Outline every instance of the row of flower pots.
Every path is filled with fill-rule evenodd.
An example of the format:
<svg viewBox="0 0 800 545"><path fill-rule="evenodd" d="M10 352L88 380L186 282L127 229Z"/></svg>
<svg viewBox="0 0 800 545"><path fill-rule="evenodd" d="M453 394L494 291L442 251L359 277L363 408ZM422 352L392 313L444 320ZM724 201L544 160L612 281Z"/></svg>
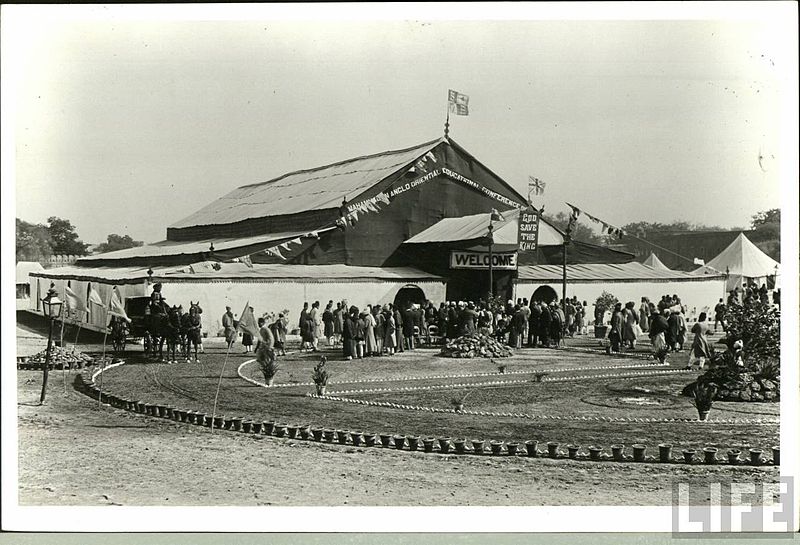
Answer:
<svg viewBox="0 0 800 545"><path fill-rule="evenodd" d="M632 455L625 454L625 446L620 444L611 445L611 454L604 453L602 447L592 446L588 448L588 455L575 444L566 445L566 453L559 449L560 444L556 442L547 442L546 450L540 451L536 440L530 440L523 443L512 442L442 438L328 429L306 425L292 425L270 421L259 422L239 417L229 417L182 409L167 405L154 404L128 399L101 391L85 373L82 378L89 393L95 398L114 407L146 415L202 426L233 431L331 443L348 444L359 447L380 447L401 450L461 454L483 454L489 452L493 455L563 458L597 461L674 463L682 461L688 464L696 463L715 464L726 461L718 457L718 448L706 447L700 453L693 449L681 450L682 457L673 456L671 444L659 444L657 457L646 455L647 446L642 444L632 444ZM727 452L727 463L734 465L747 463L754 465L780 465L780 449L776 445L772 450L772 459L765 459L761 449L749 449L749 460L741 460L741 450L733 449Z"/></svg>

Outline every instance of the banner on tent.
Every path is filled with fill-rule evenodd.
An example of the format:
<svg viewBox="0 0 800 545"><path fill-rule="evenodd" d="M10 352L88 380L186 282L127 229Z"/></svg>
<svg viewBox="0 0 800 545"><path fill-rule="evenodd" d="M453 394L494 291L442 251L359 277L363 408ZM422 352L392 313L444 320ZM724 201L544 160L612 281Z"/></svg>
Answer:
<svg viewBox="0 0 800 545"><path fill-rule="evenodd" d="M531 207L523 211L519 214L518 225L518 230L519 252L531 252L536 251L538 244L539 218L539 211Z"/></svg>
<svg viewBox="0 0 800 545"><path fill-rule="evenodd" d="M489 252L480 252L455 250L451 252L450 265L451 269L489 269ZM508 270L516 270L517 266L517 252L492 253L491 261L493 269Z"/></svg>

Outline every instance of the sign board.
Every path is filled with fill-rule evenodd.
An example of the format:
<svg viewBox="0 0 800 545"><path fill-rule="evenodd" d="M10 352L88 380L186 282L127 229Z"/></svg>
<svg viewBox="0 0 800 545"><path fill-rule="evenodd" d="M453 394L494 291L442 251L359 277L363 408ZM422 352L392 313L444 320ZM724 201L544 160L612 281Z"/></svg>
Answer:
<svg viewBox="0 0 800 545"><path fill-rule="evenodd" d="M518 227L519 252L529 252L536 251L538 244L539 218L539 211L532 207L530 207L519 212Z"/></svg>
<svg viewBox="0 0 800 545"><path fill-rule="evenodd" d="M455 250L451 252L450 265L450 269L489 269L489 252L484 252ZM501 252L492 254L492 268L499 270L516 270L517 266L517 256L516 252Z"/></svg>

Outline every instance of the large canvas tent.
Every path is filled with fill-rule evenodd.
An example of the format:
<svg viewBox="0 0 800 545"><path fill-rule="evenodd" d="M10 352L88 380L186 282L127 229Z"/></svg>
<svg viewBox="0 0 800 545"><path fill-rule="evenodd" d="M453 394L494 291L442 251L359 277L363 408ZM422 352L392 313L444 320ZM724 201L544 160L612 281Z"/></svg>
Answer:
<svg viewBox="0 0 800 545"><path fill-rule="evenodd" d="M647 258L642 262L642 264L650 267L655 269L664 270L670 270L658 257L655 253L651 252Z"/></svg>
<svg viewBox="0 0 800 545"><path fill-rule="evenodd" d="M692 274L699 276L713 274L726 273L728 277L726 290L730 291L737 287L741 288L744 282L751 280L755 281L759 286L763 283L767 283L767 277L776 277L779 273L779 263L767 255L748 239L742 232L732 243L719 254L705 265L698 268Z"/></svg>

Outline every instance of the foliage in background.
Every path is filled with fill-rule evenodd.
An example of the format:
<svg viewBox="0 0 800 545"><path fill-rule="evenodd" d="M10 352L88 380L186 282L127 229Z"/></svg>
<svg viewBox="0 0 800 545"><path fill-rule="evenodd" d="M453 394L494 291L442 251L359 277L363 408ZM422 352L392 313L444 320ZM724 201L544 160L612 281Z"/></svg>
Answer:
<svg viewBox="0 0 800 545"><path fill-rule="evenodd" d="M777 261L780 261L780 241L781 213L780 209L771 209L771 210L760 212L753 216L751 224L753 232L748 235L752 242L768 255Z"/></svg>
<svg viewBox="0 0 800 545"><path fill-rule="evenodd" d="M45 225L37 224L32 224L16 217L16 261L38 261L48 259L53 253L50 233Z"/></svg>
<svg viewBox="0 0 800 545"><path fill-rule="evenodd" d="M572 240L600 245L604 243L604 237L596 233L593 228L578 221L573 226L571 236ZM561 230L566 231L571 215L563 211L558 213L554 216L546 215L542 216L549 222Z"/></svg>
<svg viewBox="0 0 800 545"><path fill-rule="evenodd" d="M70 221L53 216L48 218L47 229L51 237L53 253L57 255L73 255L82 256L87 254L87 249L88 245L82 242L79 237Z"/></svg>
<svg viewBox="0 0 800 545"><path fill-rule="evenodd" d="M600 296L596 299L595 304L596 307L602 307L607 310L612 310L619 301L614 295L606 291L603 291Z"/></svg>
<svg viewBox="0 0 800 545"><path fill-rule="evenodd" d="M94 251L96 253L104 253L131 248L143 246L143 241L138 241L134 240L128 235L109 234L107 237L107 242L99 244Z"/></svg>

